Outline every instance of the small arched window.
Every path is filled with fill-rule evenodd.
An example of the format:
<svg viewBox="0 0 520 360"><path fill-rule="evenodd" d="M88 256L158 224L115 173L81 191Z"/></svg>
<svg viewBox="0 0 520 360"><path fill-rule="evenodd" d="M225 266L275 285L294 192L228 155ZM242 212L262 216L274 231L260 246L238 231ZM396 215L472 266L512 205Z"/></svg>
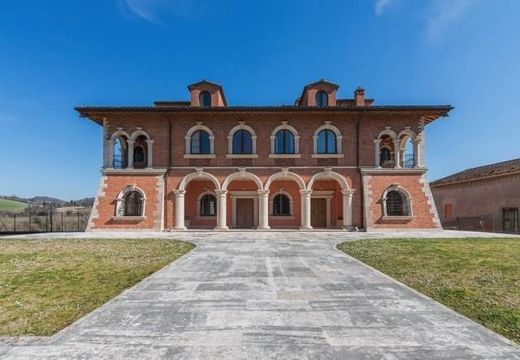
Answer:
<svg viewBox="0 0 520 360"><path fill-rule="evenodd" d="M290 201L289 197L285 194L278 194L274 196L273 201L273 215L276 216L291 216Z"/></svg>
<svg viewBox="0 0 520 360"><path fill-rule="evenodd" d="M295 154L295 146L294 136L292 132L286 129L282 129L277 132L275 136L275 154Z"/></svg>
<svg viewBox="0 0 520 360"><path fill-rule="evenodd" d="M126 144L122 138L121 137L117 137L114 142L113 148L113 152L112 167L116 169L119 169L126 168L127 164L126 163Z"/></svg>
<svg viewBox="0 0 520 360"><path fill-rule="evenodd" d="M190 144L190 154L210 154L210 138L208 132L201 130L197 130L191 135Z"/></svg>
<svg viewBox="0 0 520 360"><path fill-rule="evenodd" d="M143 199L141 194L137 191L131 191L126 194L124 198L123 209L123 216L142 216L143 212Z"/></svg>
<svg viewBox="0 0 520 360"><path fill-rule="evenodd" d="M380 151L380 166L383 167L393 166L391 151L387 148L381 148Z"/></svg>
<svg viewBox="0 0 520 360"><path fill-rule="evenodd" d="M327 92L323 91L318 91L316 94L315 101L316 99L316 106L321 107L327 107L328 105L328 96Z"/></svg>
<svg viewBox="0 0 520 360"><path fill-rule="evenodd" d="M386 200L385 204L386 206L386 216L408 216L410 215L407 197L399 191L395 190L390 190L386 195Z"/></svg>
<svg viewBox="0 0 520 360"><path fill-rule="evenodd" d="M199 95L199 101L200 107L211 107L211 94L207 91L201 91Z"/></svg>
<svg viewBox="0 0 520 360"><path fill-rule="evenodd" d="M332 130L328 129L323 129L325 130L320 131L318 135L317 144L317 154L337 154L337 149L336 134Z"/></svg>
<svg viewBox="0 0 520 360"><path fill-rule="evenodd" d="M200 202L200 216L215 216L216 214L216 198L214 195L210 194L206 194L201 197Z"/></svg>
<svg viewBox="0 0 520 360"><path fill-rule="evenodd" d="M233 134L232 151L233 154L252 154L252 137L249 131L241 129L237 131Z"/></svg>

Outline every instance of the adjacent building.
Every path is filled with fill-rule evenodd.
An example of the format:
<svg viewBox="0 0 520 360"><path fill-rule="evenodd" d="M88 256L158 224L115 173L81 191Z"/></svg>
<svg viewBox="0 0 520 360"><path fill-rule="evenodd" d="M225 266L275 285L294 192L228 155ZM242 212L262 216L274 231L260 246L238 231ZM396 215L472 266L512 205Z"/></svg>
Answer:
<svg viewBox="0 0 520 360"><path fill-rule="evenodd" d="M451 109L450 105L405 105L377 106L372 99L365 98L365 89L357 88L350 99L338 97L338 85L322 80L306 85L294 104L277 106L236 106L228 104L222 86L204 80L188 86L189 101L156 101L153 106L80 106L75 109L82 115L103 127L103 165L99 189L89 222L88 230L111 230L260 229L347 229L441 229L440 223L426 177L424 158L425 127L437 119L446 116Z"/></svg>
<svg viewBox="0 0 520 360"><path fill-rule="evenodd" d="M513 233L519 233L520 183L520 159L507 161L469 169L435 181L430 184L435 200L437 208L445 228L453 229Z"/></svg>

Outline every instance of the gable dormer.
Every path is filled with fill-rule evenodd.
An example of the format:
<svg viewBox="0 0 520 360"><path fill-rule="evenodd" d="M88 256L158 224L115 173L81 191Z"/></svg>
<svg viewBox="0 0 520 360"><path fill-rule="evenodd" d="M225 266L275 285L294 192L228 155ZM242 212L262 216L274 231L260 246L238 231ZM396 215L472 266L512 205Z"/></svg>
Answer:
<svg viewBox="0 0 520 360"><path fill-rule="evenodd" d="M205 80L195 83L188 86L191 96L191 103L190 103L192 107L221 107L228 106L224 95L223 88L219 85Z"/></svg>
<svg viewBox="0 0 520 360"><path fill-rule="evenodd" d="M322 79L316 82L306 85L304 88L301 97L297 101L297 105L300 106L319 107L336 106L336 93L339 86L330 82L329 82Z"/></svg>

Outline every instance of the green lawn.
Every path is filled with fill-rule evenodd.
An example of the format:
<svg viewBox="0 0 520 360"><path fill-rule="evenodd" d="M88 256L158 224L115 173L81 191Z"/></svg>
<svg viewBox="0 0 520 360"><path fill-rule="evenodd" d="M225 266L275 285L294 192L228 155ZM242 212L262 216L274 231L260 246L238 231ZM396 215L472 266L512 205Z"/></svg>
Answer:
<svg viewBox="0 0 520 360"><path fill-rule="evenodd" d="M419 291L512 340L520 343L520 239L482 239L408 239L364 240L342 243L337 248Z"/></svg>
<svg viewBox="0 0 520 360"><path fill-rule="evenodd" d="M193 249L194 245L189 243L171 240L38 240L0 239L0 335L50 335L60 330L136 283Z"/></svg>
<svg viewBox="0 0 520 360"><path fill-rule="evenodd" d="M28 206L28 204L26 203L15 201L4 199L0 199L0 211L15 213L19 213L24 211Z"/></svg>

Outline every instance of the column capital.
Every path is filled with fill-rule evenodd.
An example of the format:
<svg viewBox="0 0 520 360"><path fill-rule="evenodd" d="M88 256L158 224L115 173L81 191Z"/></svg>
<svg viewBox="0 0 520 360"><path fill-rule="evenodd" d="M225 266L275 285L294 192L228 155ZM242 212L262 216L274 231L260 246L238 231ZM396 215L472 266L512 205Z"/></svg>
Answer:
<svg viewBox="0 0 520 360"><path fill-rule="evenodd" d="M135 142L135 140L129 139L128 138L127 142L129 145L133 145Z"/></svg>
<svg viewBox="0 0 520 360"><path fill-rule="evenodd" d="M146 142L148 144L153 144L154 142L154 140L152 139L147 139Z"/></svg>
<svg viewBox="0 0 520 360"><path fill-rule="evenodd" d="M175 196L178 197L184 196L186 192L186 190L175 190L173 191Z"/></svg>
<svg viewBox="0 0 520 360"><path fill-rule="evenodd" d="M300 194L301 194L305 196L309 196L311 195L313 190L311 189L302 189L300 190Z"/></svg>
<svg viewBox="0 0 520 360"><path fill-rule="evenodd" d="M259 189L261 190L257 190L258 195L261 196L267 196L269 194L269 190Z"/></svg>
<svg viewBox="0 0 520 360"><path fill-rule="evenodd" d="M379 139L375 139L373 140L375 144L380 144L382 140L381 138L377 138Z"/></svg>
<svg viewBox="0 0 520 360"><path fill-rule="evenodd" d="M215 189L215 194L218 196L224 196L226 195L228 191L224 189L217 189L216 191Z"/></svg>
<svg viewBox="0 0 520 360"><path fill-rule="evenodd" d="M354 189L345 189L341 190L341 192L343 195L353 196L353 195L355 191Z"/></svg>

